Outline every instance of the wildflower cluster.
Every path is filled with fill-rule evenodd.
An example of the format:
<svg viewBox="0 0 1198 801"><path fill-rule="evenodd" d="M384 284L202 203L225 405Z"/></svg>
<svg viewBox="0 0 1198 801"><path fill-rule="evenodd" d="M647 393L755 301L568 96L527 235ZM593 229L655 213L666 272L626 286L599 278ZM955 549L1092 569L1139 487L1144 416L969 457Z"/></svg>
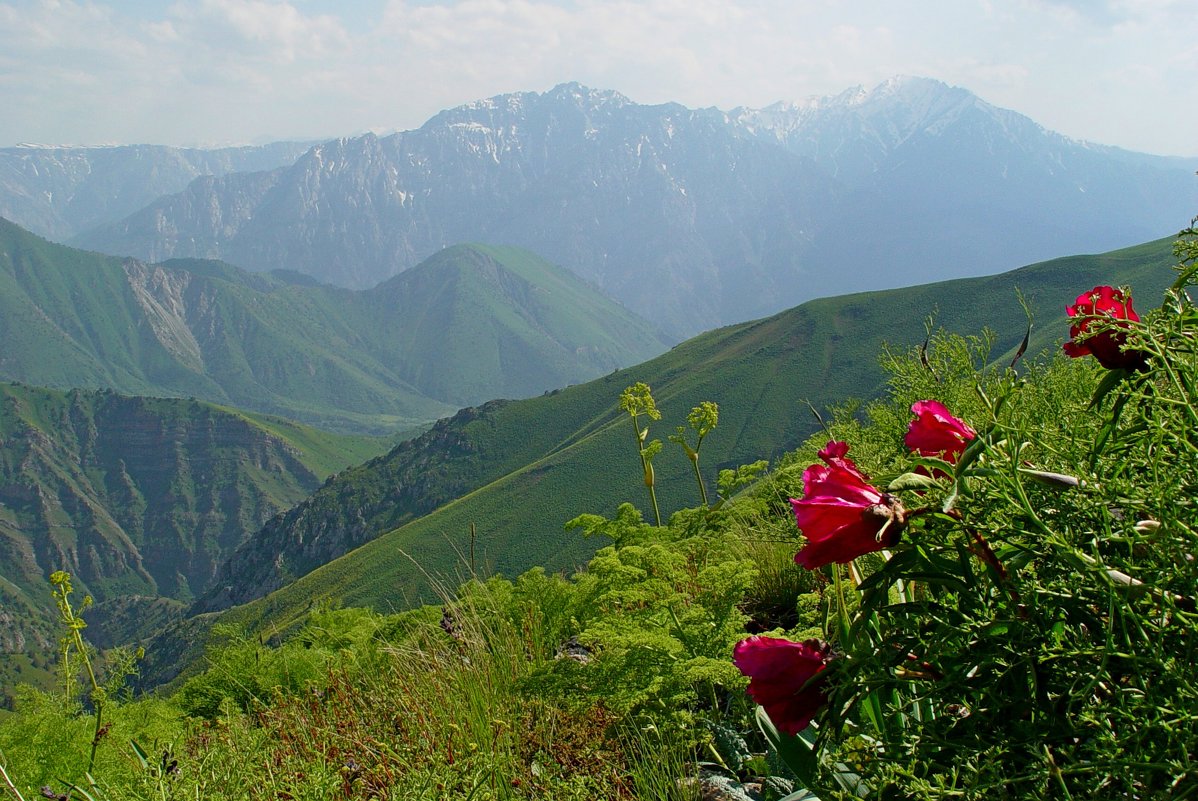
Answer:
<svg viewBox="0 0 1198 801"><path fill-rule="evenodd" d="M831 441L818 454L825 464L809 466L803 474L804 497L790 500L798 527L808 544L795 555L795 562L810 571L834 563L846 564L861 556L894 547L905 525L906 510L896 496L873 487L847 454L849 447L845 442ZM795 735L806 727L827 699L819 684L832 652L830 644L818 640L796 643L780 638L752 637L737 644L735 663L751 679L748 692L764 708L778 730ZM911 406L916 416L909 427L904 441L912 451L926 456L938 456L954 463L977 432L954 416L938 401L922 400Z"/></svg>
<svg viewBox="0 0 1198 801"><path fill-rule="evenodd" d="M794 562L825 577L826 639L798 641L772 636L751 636L735 646L734 663L747 677L763 733L803 785L822 796L892 794L907 798L979 797L1180 797L1198 792L1198 768L1190 758L1198 742L1186 720L1198 702L1195 542L1198 520L1192 501L1198 457L1198 362L1192 343L1198 330L1198 313L1187 294L1194 254L1189 252L1162 309L1140 320L1128 290L1098 285L1065 308L1072 322L1064 353L1073 359L1092 355L1102 370L1076 365L1094 392L1042 380L1037 388L1011 370L978 376L970 423L933 397L915 401L903 440L905 456L879 461L885 480L875 481L849 456L849 442L832 438L802 474L802 495L790 501L803 542Z"/></svg>

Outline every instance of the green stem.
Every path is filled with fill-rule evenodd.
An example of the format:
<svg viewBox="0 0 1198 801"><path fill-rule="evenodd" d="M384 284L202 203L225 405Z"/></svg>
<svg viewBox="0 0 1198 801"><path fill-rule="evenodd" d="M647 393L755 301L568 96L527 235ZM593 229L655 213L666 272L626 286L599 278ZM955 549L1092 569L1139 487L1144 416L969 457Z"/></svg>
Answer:
<svg viewBox="0 0 1198 801"><path fill-rule="evenodd" d="M22 795L11 780L2 764L0 764L0 777L2 777L7 788L19 801L26 801Z"/></svg>
<svg viewBox="0 0 1198 801"><path fill-rule="evenodd" d="M834 587L837 599L837 615L838 637L843 648L847 651L851 628L843 586L841 572L838 566L833 565L833 573Z"/></svg>
<svg viewBox="0 0 1198 801"><path fill-rule="evenodd" d="M674 627L676 636L683 644L691 658L699 657L699 653L684 630L672 604L666 605Z"/></svg>
<svg viewBox="0 0 1198 801"><path fill-rule="evenodd" d="M82 656L92 688L92 701L95 708L95 721L87 771L90 774L94 767L97 749L99 744L104 704L102 698L102 691L98 684L92 664L86 652L84 643L77 627L73 632L76 646Z"/></svg>
<svg viewBox="0 0 1198 801"><path fill-rule="evenodd" d="M93 770L101 733L103 710L103 692L98 683L94 669L81 634L82 622L74 613L65 587L59 587L60 608L64 621L70 629L75 646L85 666L92 689L92 702L95 708L95 724L91 746L87 771L88 775ZM64 648L64 661L69 655L69 648ZM65 664L69 667L69 660Z"/></svg>
<svg viewBox="0 0 1198 801"><path fill-rule="evenodd" d="M1183 407L1192 424L1198 425L1198 412L1195 411L1192 401L1192 393L1187 391L1183 384L1182 379L1167 360L1165 362L1166 372L1174 386L1185 401Z"/></svg>
<svg viewBox="0 0 1198 801"><path fill-rule="evenodd" d="M898 599L901 603L906 603L914 600L914 585L909 583L902 578L896 578L894 586ZM884 549L879 552L885 561L889 561L892 557L891 550Z"/></svg>
<svg viewBox="0 0 1198 801"><path fill-rule="evenodd" d="M1064 780L1061 772L1054 759L1051 751L1048 745L1044 745L1044 750L1050 774L1056 782L1062 792L1065 799L1069 801L1072 797Z"/></svg>
<svg viewBox="0 0 1198 801"><path fill-rule="evenodd" d="M698 456L697 451L691 461L694 472L699 488L702 503L705 508L709 506L708 498L698 463Z"/></svg>
<svg viewBox="0 0 1198 801"><path fill-rule="evenodd" d="M1018 468L1017 453L1011 461L1014 473L1009 477L1022 510L1042 533L1055 540L1057 535L1038 515L1023 486Z"/></svg>
<svg viewBox="0 0 1198 801"><path fill-rule="evenodd" d="M647 460L642 450L641 457L642 466L645 484L648 492L655 519L655 525L660 528L661 524L661 517L655 491L654 480L651 463Z"/></svg>
<svg viewBox="0 0 1198 801"><path fill-rule="evenodd" d="M644 481L648 491L654 514L656 526L661 527L661 518L655 491L650 461L646 458L637 414L632 414L631 418L634 428L634 433L642 466Z"/></svg>
<svg viewBox="0 0 1198 801"><path fill-rule="evenodd" d="M101 698L102 693L98 685L90 660L85 655L84 660L93 689L92 699L95 710L95 724L89 758L87 773L90 774L95 764L96 754L101 736L102 719L104 704ZM75 634L77 645L82 652L82 639L77 630Z"/></svg>

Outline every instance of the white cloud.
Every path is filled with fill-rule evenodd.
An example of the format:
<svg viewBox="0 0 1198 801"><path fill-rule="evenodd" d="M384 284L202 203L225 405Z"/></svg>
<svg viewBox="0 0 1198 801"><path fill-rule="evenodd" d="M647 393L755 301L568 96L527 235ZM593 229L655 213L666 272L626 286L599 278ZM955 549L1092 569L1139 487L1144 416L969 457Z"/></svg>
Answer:
<svg viewBox="0 0 1198 801"><path fill-rule="evenodd" d="M894 74L922 74L958 84L1071 135L1159 152L1196 153L1198 144L1184 132L1198 130L1194 49L1188 40L1198 21L1193 0L974 0L932 0L918 5L862 0L851 5L827 0L399 0L338 4L330 0L202 0L152 8L149 0L123 5L95 0L0 1L0 145L22 140L213 142L343 135L369 129L414 127L441 108L508 91L543 90L568 79L620 91L641 102L677 101L692 106L758 105L876 83Z"/></svg>
<svg viewBox="0 0 1198 801"><path fill-rule="evenodd" d="M290 3L261 0L203 0L199 3L176 3L171 10L177 37L181 40L223 58L242 57L278 64L289 64L298 60L327 58L344 55L350 43L349 36L336 18L328 15L306 16Z"/></svg>

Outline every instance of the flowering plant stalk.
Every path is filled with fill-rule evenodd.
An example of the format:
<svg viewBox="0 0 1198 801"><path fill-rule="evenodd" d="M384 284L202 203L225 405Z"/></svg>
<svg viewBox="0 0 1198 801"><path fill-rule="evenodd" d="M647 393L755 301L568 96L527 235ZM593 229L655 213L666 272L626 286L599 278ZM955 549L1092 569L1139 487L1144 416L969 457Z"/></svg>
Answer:
<svg viewBox="0 0 1198 801"><path fill-rule="evenodd" d="M91 596L85 596L81 607L77 612L72 605L69 597L73 591L69 574L64 571L56 571L50 575L53 595L59 612L60 621L67 631L60 641L61 666L66 696L69 700L75 692L76 681L72 667L71 652L77 653L85 669L90 687L90 700L95 710L95 725L86 772L90 773L94 768L97 749L105 731L103 724L103 716L107 695L106 690L98 681L88 648L82 637L82 630L87 625L79 613L88 608L92 602Z"/></svg>
<svg viewBox="0 0 1198 801"><path fill-rule="evenodd" d="M706 487L699 466L699 453L705 438L718 425L718 405L710 401L703 401L688 414L687 420L689 428L695 432L696 438L693 447L687 440L685 427L677 426L675 435L669 435L669 440L681 445L691 464L698 487L702 506L706 508L709 504Z"/></svg>
<svg viewBox="0 0 1198 801"><path fill-rule="evenodd" d="M651 420L657 420L661 417L651 393L650 387L641 381L623 390L620 399L620 408L629 414L636 438L638 451L642 468L643 482L648 492L656 524L659 528L662 522L655 489L655 475L652 460L662 447L661 440L648 440L649 430L647 426L641 427L640 419L642 415Z"/></svg>

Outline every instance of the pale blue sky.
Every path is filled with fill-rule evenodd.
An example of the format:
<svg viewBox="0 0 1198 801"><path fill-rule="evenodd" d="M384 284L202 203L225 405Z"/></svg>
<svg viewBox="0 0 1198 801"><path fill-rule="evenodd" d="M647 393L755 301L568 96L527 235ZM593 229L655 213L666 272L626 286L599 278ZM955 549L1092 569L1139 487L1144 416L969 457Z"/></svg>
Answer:
<svg viewBox="0 0 1198 801"><path fill-rule="evenodd" d="M1198 156L1198 0L854 0L324 0L0 0L0 147L22 142L87 144L143 142L182 145L207 145L321 138L416 127L442 108L505 92L546 89L569 80L622 92L641 104L677 101L689 106L753 106L834 93L859 84L870 87L896 74L929 76L969 89L991 103L1017 110L1068 136L1155 153Z"/></svg>

